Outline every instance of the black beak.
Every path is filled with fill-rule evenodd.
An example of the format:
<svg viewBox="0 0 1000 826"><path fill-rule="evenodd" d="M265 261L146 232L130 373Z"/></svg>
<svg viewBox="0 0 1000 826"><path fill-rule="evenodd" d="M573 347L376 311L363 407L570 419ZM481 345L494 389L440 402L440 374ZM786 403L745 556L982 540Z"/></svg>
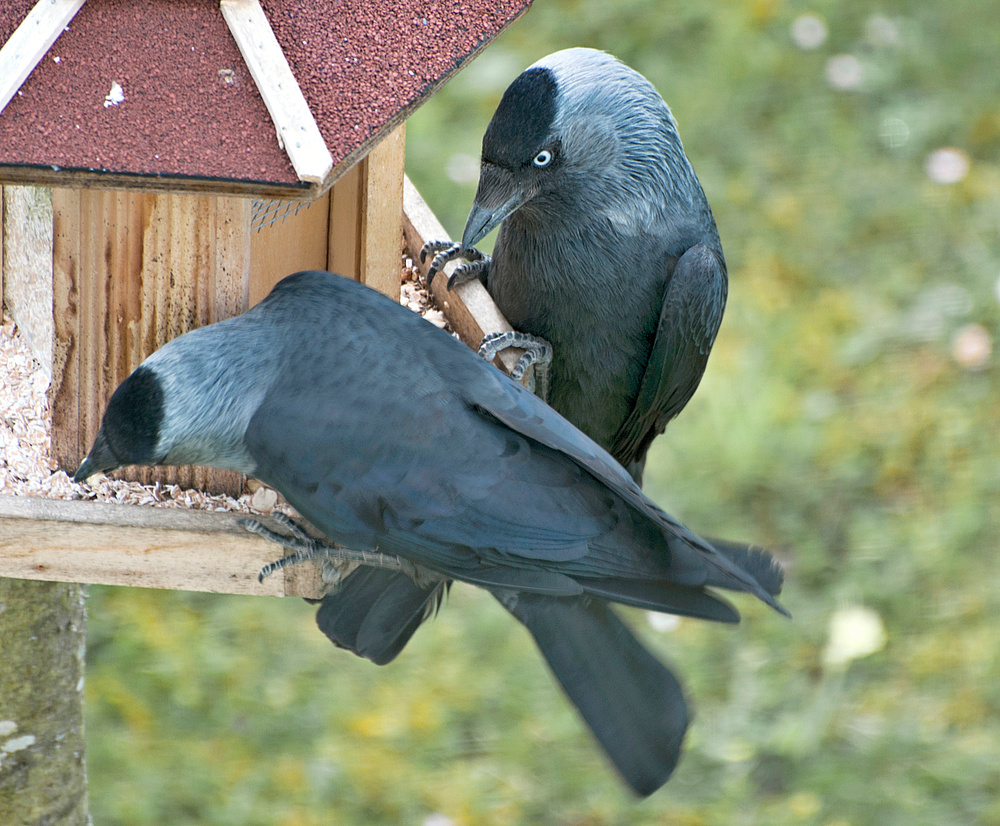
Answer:
<svg viewBox="0 0 1000 826"><path fill-rule="evenodd" d="M105 437L103 428L98 434L88 455L78 468L72 479L76 482L83 482L97 473L103 473L120 467L121 463L114 455Z"/></svg>
<svg viewBox="0 0 1000 826"><path fill-rule="evenodd" d="M462 244L464 248L470 248L530 199L534 194L533 190L523 188L518 185L510 171L491 163L483 163L475 200L464 230Z"/></svg>

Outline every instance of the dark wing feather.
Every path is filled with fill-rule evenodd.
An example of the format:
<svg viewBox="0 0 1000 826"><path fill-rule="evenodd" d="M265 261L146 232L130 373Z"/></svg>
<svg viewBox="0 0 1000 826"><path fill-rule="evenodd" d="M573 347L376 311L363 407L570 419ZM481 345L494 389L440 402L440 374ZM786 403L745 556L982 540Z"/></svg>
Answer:
<svg viewBox="0 0 1000 826"><path fill-rule="evenodd" d="M677 262L666 289L656 336L635 403L629 417L622 424L612 443L611 453L626 466L643 461L651 442L686 405L698 387L722 319L728 288L726 268L721 256L702 243L687 250Z"/></svg>
<svg viewBox="0 0 1000 826"><path fill-rule="evenodd" d="M491 392L476 392L475 398L480 409L522 435L568 456L625 501L627 505L659 526L669 551L669 565L672 578L677 584L717 586L751 593L778 611L784 612L752 575L666 513L645 497L632 478L612 456L570 424L557 413L528 391L495 371Z"/></svg>

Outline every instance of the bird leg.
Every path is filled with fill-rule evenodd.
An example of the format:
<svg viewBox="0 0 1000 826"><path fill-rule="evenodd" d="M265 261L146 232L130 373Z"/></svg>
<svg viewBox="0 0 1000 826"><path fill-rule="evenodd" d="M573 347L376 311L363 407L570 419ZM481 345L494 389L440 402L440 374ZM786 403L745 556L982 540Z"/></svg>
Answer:
<svg viewBox="0 0 1000 826"><path fill-rule="evenodd" d="M426 284L430 286L436 274L444 268L446 264L458 258L465 258L467 262L457 266L448 279L447 287L450 291L457 285L468 281L475 277L483 281L489 269L491 261L491 257L473 248L463 248L460 244L447 241L429 241L420 250L420 260L423 264L429 255L434 254L426 278Z"/></svg>
<svg viewBox="0 0 1000 826"><path fill-rule="evenodd" d="M273 531L255 519L240 520L240 524L247 530L281 546L291 553L263 567L257 576L260 582L272 574L289 566L312 560L321 566L324 580L335 586L355 567L360 564L397 571L408 575L412 578L417 579L417 566L396 556L375 551L358 551L345 548L336 544L312 537L298 524L284 513L276 512L271 516L291 532L292 536Z"/></svg>
<svg viewBox="0 0 1000 826"><path fill-rule="evenodd" d="M489 333L483 337L478 352L481 357L491 362L499 352L510 347L521 348L525 350L510 374L514 380L520 381L528 367L534 365L535 369L535 385L534 392L544 401L548 401L550 369L553 353L551 344L545 339L516 331Z"/></svg>

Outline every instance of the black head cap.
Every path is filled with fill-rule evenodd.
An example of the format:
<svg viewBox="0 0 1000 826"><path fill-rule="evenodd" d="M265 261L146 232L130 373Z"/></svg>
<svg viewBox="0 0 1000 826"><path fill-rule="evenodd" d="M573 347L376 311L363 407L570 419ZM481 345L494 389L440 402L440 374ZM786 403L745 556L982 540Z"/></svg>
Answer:
<svg viewBox="0 0 1000 826"><path fill-rule="evenodd" d="M529 162L534 156L551 130L556 113L557 83L551 69L536 67L527 70L514 80L505 92L484 135L481 160L511 169Z"/></svg>
<svg viewBox="0 0 1000 826"><path fill-rule="evenodd" d="M163 419L163 391L160 381L149 367L140 366L115 391L104 414L100 431L90 452L74 476L76 481L82 481L94 474L111 470L126 464L150 464L155 462L154 452L158 443Z"/></svg>

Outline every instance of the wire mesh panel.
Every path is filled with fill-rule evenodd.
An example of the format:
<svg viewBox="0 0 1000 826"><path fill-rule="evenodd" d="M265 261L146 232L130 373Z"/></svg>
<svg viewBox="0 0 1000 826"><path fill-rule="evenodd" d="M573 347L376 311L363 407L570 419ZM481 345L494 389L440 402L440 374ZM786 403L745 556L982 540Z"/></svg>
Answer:
<svg viewBox="0 0 1000 826"><path fill-rule="evenodd" d="M311 207L314 201L307 201L272 199L252 199L251 206L251 231L258 231L277 222L284 222L287 218Z"/></svg>

